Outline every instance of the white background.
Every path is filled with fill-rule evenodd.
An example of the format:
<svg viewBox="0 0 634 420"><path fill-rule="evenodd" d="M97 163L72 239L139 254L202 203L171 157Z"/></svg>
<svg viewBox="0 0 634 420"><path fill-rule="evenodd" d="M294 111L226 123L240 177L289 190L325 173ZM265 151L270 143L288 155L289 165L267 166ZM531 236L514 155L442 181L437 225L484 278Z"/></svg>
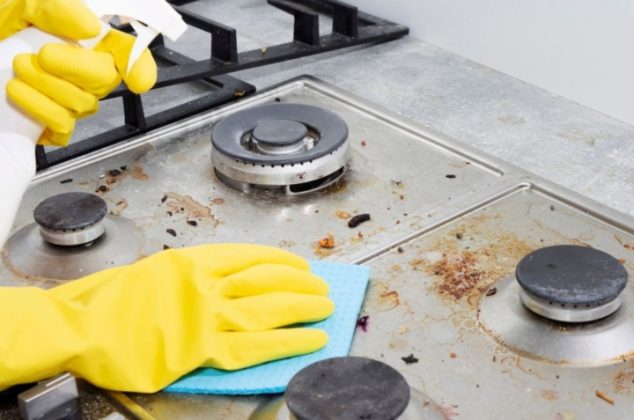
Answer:
<svg viewBox="0 0 634 420"><path fill-rule="evenodd" d="M372 0L346 0L362 10L409 26L412 36L470 59L634 125L634 0Z"/></svg>

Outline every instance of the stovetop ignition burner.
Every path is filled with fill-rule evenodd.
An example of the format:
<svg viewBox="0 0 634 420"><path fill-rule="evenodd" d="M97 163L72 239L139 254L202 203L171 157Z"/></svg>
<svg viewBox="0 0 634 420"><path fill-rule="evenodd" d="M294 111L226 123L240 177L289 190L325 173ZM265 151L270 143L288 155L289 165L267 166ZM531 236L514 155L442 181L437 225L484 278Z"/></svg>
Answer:
<svg viewBox="0 0 634 420"><path fill-rule="evenodd" d="M107 204L102 198L93 194L81 192L69 192L47 198L36 207L33 214L36 223L32 223L19 230L7 240L6 262L16 271L29 277L64 280L78 278L105 269L134 262L140 257L141 247L140 234L137 227L129 220L123 217L107 216Z"/></svg>
<svg viewBox="0 0 634 420"><path fill-rule="evenodd" d="M335 182L343 176L349 158L348 129L343 119L333 112L313 106L287 103L281 104L274 103L247 109L231 115L215 124L212 134L212 161L216 175L227 185L247 193L262 189L289 195L299 194L319 190Z"/></svg>
<svg viewBox="0 0 634 420"><path fill-rule="evenodd" d="M532 311L542 316L556 321L569 322L589 322L603 318L615 312L621 305L621 294L627 283L627 272L617 259L606 253L593 248L571 245L562 245L538 249L524 257L516 267L516 278L521 287L520 296L523 304Z"/></svg>
<svg viewBox="0 0 634 420"><path fill-rule="evenodd" d="M40 233L43 239L52 244L63 246L75 246L90 243L99 238L105 231L103 222L107 212L107 205L103 199L93 194L77 192L70 192L57 195L48 198L39 204L34 211L34 219L40 227Z"/></svg>

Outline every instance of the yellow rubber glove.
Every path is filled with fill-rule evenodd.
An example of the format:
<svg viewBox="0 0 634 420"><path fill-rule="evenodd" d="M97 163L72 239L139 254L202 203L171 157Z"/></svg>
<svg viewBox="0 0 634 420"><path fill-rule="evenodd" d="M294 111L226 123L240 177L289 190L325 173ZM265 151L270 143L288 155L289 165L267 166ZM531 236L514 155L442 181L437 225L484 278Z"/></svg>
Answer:
<svg viewBox="0 0 634 420"><path fill-rule="evenodd" d="M136 93L146 92L155 84L157 69L150 52L146 50L133 66L130 73L126 74L129 53L134 42L134 37L113 29L92 51L66 44L46 44L37 54L18 54L14 60L14 77L6 86L8 98L34 119L46 127L38 143L45 145L66 146L71 136L77 119L93 114L98 110L98 100L109 93L124 80L130 90ZM80 0L8 0L0 3L0 39L9 36L31 24L45 31L74 41L95 37L100 29L98 20L91 11L86 8Z"/></svg>
<svg viewBox="0 0 634 420"><path fill-rule="evenodd" d="M279 249L247 244L216 244L161 252L131 265L104 271L47 291L35 288L0 288L0 390L15 384L41 380L66 370L100 387L122 391L153 392L166 386L183 375L201 366L233 370L277 359L316 351L327 343L327 334L319 329L279 327L324 319L334 311L333 302L327 298L328 284L309 272L308 262L299 257Z"/></svg>

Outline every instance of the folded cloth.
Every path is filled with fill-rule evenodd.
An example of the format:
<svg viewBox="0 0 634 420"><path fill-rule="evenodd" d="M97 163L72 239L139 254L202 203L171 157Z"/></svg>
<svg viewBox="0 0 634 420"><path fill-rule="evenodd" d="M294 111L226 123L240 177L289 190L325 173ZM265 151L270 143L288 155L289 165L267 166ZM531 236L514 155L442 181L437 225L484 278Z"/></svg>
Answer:
<svg viewBox="0 0 634 420"><path fill-rule="evenodd" d="M314 353L275 361L236 371L225 371L207 368L197 370L185 376L165 389L169 392L205 394L217 394L240 395L280 393L284 392L291 378L301 369L313 363L327 358L344 356L348 354L354 333L357 319L364 297L369 278L369 268L364 266L318 261L312 261L310 270L325 279L331 286L329 297L335 302L335 312L330 318L310 325L327 331L330 339L326 347Z"/></svg>

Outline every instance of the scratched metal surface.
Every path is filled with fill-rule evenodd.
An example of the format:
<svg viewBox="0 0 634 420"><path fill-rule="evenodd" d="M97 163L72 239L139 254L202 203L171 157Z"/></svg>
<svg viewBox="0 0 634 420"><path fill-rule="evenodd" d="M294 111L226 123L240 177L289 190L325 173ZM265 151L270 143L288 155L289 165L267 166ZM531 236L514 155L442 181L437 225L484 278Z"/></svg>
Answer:
<svg viewBox="0 0 634 420"><path fill-rule="evenodd" d="M118 147L80 159L40 174L26 195L14 230L31 222L33 206L47 196L66 191L94 191L105 185L103 196L115 216L129 218L144 231L139 256L158 251L165 245L176 247L206 242L251 241L283 247L308 257L369 264L373 274L363 310L370 320L368 332L357 331L351 353L380 359L401 370L413 387L427 394L444 409L447 416L499 418L514 417L564 418L621 417L633 409L632 385L634 366L628 352L608 359L599 357L584 364L548 361L523 349L506 345L504 332L497 333L497 325L482 324L478 316L479 305L485 305L489 288L509 277L520 257L539 246L558 243L582 243L603 249L622 259L630 273L634 268L634 220L554 185L317 80L305 78L167 128ZM353 154L350 169L341 184L320 193L289 199L255 199L224 186L211 173L209 132L213 123L226 114L277 98L284 102L299 102L324 106L340 114L348 124ZM209 418L238 419L248 417L268 397L240 398L160 394L131 397L155 418ZM58 282L52 279L32 279L11 270L5 254L0 276L9 285L34 285L48 287ZM353 230L347 227L344 213L370 213L373 219ZM337 243L333 250L318 249L315 243L330 232ZM455 291L456 281L466 273L476 273L469 288ZM594 395L598 390L614 400L614 406ZM408 365L400 358L413 354L419 362ZM124 166L122 173L114 176L107 172ZM197 220L195 228L185 221ZM175 238L165 230L175 229Z"/></svg>

